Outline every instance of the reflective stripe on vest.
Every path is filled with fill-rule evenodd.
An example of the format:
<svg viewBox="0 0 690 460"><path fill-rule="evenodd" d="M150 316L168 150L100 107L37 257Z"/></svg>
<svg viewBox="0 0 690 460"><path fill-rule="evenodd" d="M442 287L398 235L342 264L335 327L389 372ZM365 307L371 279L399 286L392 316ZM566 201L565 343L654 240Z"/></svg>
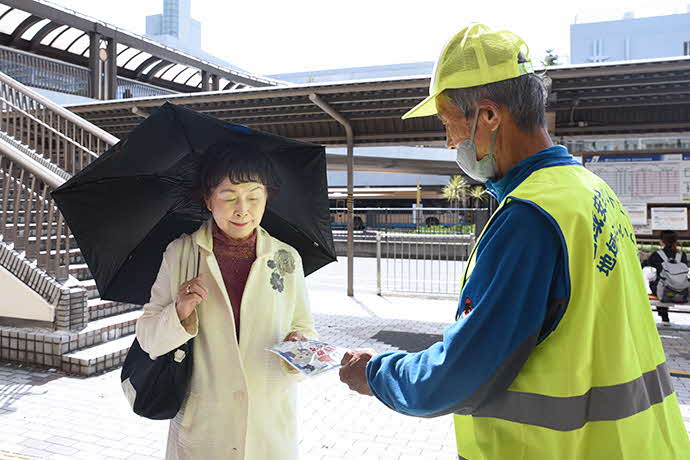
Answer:
<svg viewBox="0 0 690 460"><path fill-rule="evenodd" d="M623 384L593 388L584 395L572 397L552 397L538 394L507 391L499 395L473 413L474 417L493 417L520 423L534 425L561 431L569 431L583 427L587 422L619 420L637 414L662 401L674 391L666 363L662 363L655 369L644 374L639 378Z"/></svg>

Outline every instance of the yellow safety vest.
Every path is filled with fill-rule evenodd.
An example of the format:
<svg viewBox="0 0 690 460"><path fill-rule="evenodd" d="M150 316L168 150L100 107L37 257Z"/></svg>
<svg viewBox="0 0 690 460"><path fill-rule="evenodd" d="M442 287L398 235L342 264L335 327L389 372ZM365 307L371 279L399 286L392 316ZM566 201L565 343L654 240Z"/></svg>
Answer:
<svg viewBox="0 0 690 460"><path fill-rule="evenodd" d="M646 293L632 225L622 205L605 182L578 164L538 169L504 199L494 216L509 202L518 201L528 203L547 217L561 237L567 262L570 292L566 311L556 328L535 348L515 379L506 391L492 397L470 415L454 415L459 457L473 460L543 460L690 459L690 446ZM463 286L474 268L476 255L472 253L464 275Z"/></svg>

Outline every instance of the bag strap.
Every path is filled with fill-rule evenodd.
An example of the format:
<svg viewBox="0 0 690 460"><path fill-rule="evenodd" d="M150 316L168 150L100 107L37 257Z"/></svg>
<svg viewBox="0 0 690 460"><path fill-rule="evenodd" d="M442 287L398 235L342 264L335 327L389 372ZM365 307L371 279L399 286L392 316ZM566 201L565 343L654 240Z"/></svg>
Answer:
<svg viewBox="0 0 690 460"><path fill-rule="evenodd" d="M675 256L675 261L676 263L680 263L681 261L681 256L682 256L681 252L677 252Z"/></svg>
<svg viewBox="0 0 690 460"><path fill-rule="evenodd" d="M201 252L201 249L199 245L196 245L197 249L197 256L196 273L196 277L200 276L199 275L200 265Z"/></svg>
<svg viewBox="0 0 690 460"><path fill-rule="evenodd" d="M667 256L662 249L659 249L657 252L658 255L662 258L663 262L668 262L669 260Z"/></svg>

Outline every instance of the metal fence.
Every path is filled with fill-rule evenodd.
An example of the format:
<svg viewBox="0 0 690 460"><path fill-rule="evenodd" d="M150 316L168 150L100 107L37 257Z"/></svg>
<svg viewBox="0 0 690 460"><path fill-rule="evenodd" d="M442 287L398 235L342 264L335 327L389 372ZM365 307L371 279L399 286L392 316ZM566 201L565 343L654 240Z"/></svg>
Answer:
<svg viewBox="0 0 690 460"><path fill-rule="evenodd" d="M80 66L2 46L0 46L0 72L8 75L22 84L37 88L86 97L91 97L89 68ZM175 91L123 77L118 77L116 99L157 96L177 93Z"/></svg>
<svg viewBox="0 0 690 460"><path fill-rule="evenodd" d="M488 208L354 208L353 222L355 230L383 231L401 233L432 234L474 234L477 228L482 228L489 215ZM345 229L347 224L347 208L331 208L331 225L334 230Z"/></svg>
<svg viewBox="0 0 690 460"><path fill-rule="evenodd" d="M0 47L0 72L6 74L21 83L33 87L86 97L90 97L89 69L84 67L66 63L56 60L35 55L5 47Z"/></svg>
<svg viewBox="0 0 690 460"><path fill-rule="evenodd" d="M175 91L163 88L146 83L137 81L122 77L117 77L117 87L116 99L124 99L140 97L147 97L171 94L176 94Z"/></svg>
<svg viewBox="0 0 690 460"><path fill-rule="evenodd" d="M445 296L459 296L459 286L461 277L475 241L475 234L465 234L429 235L404 233L376 232L377 277L377 294L391 293L427 294Z"/></svg>

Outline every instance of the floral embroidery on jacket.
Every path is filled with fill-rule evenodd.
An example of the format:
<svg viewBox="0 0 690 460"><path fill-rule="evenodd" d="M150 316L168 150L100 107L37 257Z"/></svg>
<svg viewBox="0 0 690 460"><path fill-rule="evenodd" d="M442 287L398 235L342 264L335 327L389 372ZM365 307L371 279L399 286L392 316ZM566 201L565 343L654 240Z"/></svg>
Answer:
<svg viewBox="0 0 690 460"><path fill-rule="evenodd" d="M269 259L267 262L268 267L274 270L272 274L270 282L273 289L282 293L284 289L284 277L289 274L293 273L295 269L295 262L294 258L290 253L290 252L284 249L280 249L275 254L273 259Z"/></svg>

